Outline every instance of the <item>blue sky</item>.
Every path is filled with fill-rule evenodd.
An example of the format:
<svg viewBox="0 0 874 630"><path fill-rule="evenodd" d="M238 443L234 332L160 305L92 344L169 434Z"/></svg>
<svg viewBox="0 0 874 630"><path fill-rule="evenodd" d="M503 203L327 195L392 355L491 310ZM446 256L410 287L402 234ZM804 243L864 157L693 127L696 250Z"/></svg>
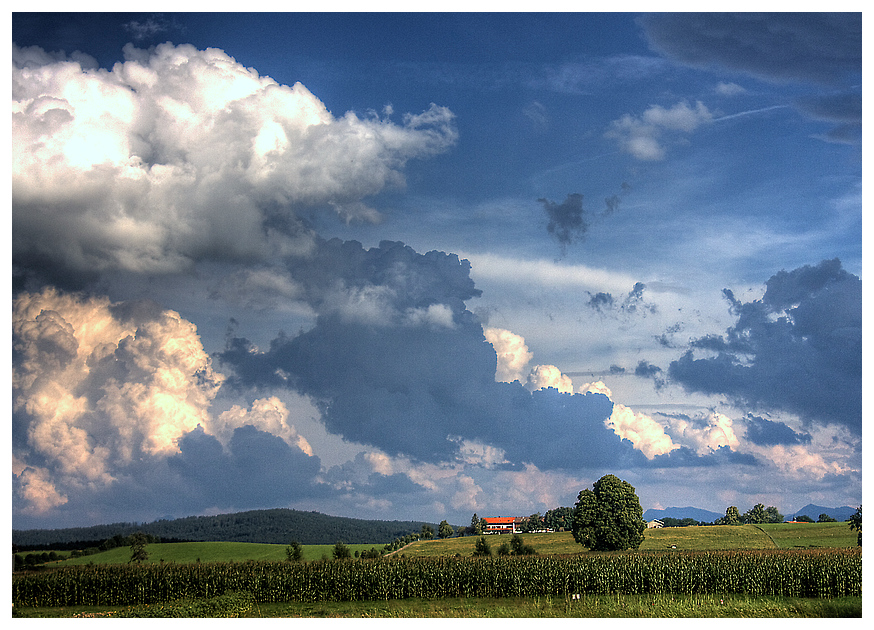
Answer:
<svg viewBox="0 0 874 630"><path fill-rule="evenodd" d="M861 504L862 452L861 14L502 14L94 13L90 14L12 14L12 400L13 528L60 527L284 506L366 518L469 522L470 515L525 515L575 503L578 492L608 472L633 483L644 509L691 505L718 512L765 503L788 515L805 505Z"/></svg>

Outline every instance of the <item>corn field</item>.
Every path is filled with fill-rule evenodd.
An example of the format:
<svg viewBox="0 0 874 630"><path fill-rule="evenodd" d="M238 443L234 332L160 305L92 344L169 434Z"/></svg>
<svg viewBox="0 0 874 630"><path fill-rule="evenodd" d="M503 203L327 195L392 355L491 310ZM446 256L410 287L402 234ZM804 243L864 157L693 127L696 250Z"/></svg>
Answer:
<svg viewBox="0 0 874 630"><path fill-rule="evenodd" d="M860 548L853 549L594 554L577 556L399 559L331 561L302 563L266 562L82 566L12 576L13 604L32 607L80 605L138 605L218 596L228 592L250 592L257 602L363 601L413 598L566 596L574 594L737 594L806 597L861 596L862 568Z"/></svg>

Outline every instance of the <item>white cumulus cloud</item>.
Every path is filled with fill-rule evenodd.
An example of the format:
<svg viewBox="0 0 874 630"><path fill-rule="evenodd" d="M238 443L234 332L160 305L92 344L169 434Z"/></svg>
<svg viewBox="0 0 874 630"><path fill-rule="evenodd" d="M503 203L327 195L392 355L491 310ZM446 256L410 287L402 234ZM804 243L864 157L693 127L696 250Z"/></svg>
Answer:
<svg viewBox="0 0 874 630"><path fill-rule="evenodd" d="M301 83L285 86L248 68L218 49L197 50L194 46L163 44L150 51L125 47L126 61L107 70L33 49L13 49L12 86L12 172L14 254L19 261L48 260L77 272L115 270L143 272L180 271L200 259L249 260L306 251L310 240L295 213L300 206L331 208L348 219L374 220L377 214L361 200L390 186L403 186L402 169L408 160L443 152L457 140L452 112L436 105L418 115L405 115L400 123L350 113L337 117Z"/></svg>
<svg viewBox="0 0 874 630"><path fill-rule="evenodd" d="M702 418L695 419L683 417L671 419L668 428L668 434L694 449L700 455L705 455L721 447L727 446L736 449L741 444L734 430L732 418L717 412L712 412Z"/></svg>
<svg viewBox="0 0 874 630"><path fill-rule="evenodd" d="M563 393L573 393L573 383L571 378L562 373L560 369L552 365L538 365L533 368L529 374L525 386L530 391L534 391L547 388L553 388Z"/></svg>
<svg viewBox="0 0 874 630"><path fill-rule="evenodd" d="M640 412L636 412L624 405L614 402L613 410L610 417L605 421L605 425L621 438L628 440L649 459L668 453L673 450L680 448L680 444L675 444L665 432L665 428L648 415ZM597 381L593 383L587 383L579 387L579 393L601 393L612 399L612 392L603 381Z"/></svg>
<svg viewBox="0 0 874 630"><path fill-rule="evenodd" d="M66 503L72 492L107 489L141 462L164 460L180 454L180 440L200 427L227 448L237 428L249 426L283 439L293 451L313 456L313 450L291 423L287 405L274 396L254 400L247 408L235 405L217 416L210 410L224 376L213 368L211 357L204 351L195 326L177 313L147 302L113 303L102 297L86 297L46 288L39 293L19 293L13 301L12 325L13 333L12 399L16 430L13 439L13 486L25 512L42 512Z"/></svg>
<svg viewBox="0 0 874 630"><path fill-rule="evenodd" d="M699 101L693 108L686 102L680 102L669 108L656 105L652 106L641 115L637 117L627 114L612 122L610 129L605 133L606 137L616 140L622 150L641 160L654 161L664 159L666 152L664 136L669 133L672 138L678 134L689 134L702 125L711 122L714 116L705 105Z"/></svg>
<svg viewBox="0 0 874 630"><path fill-rule="evenodd" d="M528 365L533 357L533 353L529 351L524 338L508 330L496 328L484 328L485 339L494 346L497 356L497 366L495 380L501 382L525 381Z"/></svg>

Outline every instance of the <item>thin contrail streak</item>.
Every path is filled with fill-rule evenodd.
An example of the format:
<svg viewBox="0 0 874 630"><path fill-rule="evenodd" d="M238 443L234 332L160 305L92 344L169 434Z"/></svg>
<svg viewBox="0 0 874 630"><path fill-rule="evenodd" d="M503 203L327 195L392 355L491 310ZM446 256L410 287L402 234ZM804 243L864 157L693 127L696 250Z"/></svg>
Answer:
<svg viewBox="0 0 874 630"><path fill-rule="evenodd" d="M733 114L726 115L719 118L713 119L713 122L723 121L748 115L765 112L777 109L786 108L790 107L787 105L777 105L764 108L746 111Z"/></svg>

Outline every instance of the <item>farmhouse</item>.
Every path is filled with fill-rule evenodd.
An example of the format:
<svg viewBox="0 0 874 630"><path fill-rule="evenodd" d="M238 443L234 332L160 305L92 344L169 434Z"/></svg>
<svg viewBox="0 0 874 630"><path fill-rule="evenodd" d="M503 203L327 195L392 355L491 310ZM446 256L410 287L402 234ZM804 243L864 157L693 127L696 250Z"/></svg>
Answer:
<svg viewBox="0 0 874 630"><path fill-rule="evenodd" d="M647 528L663 528L664 526L663 522L658 519L654 519L648 522L647 523Z"/></svg>
<svg viewBox="0 0 874 630"><path fill-rule="evenodd" d="M515 533L520 530L522 519L521 517L484 517L485 525L483 533L491 534L496 533Z"/></svg>

